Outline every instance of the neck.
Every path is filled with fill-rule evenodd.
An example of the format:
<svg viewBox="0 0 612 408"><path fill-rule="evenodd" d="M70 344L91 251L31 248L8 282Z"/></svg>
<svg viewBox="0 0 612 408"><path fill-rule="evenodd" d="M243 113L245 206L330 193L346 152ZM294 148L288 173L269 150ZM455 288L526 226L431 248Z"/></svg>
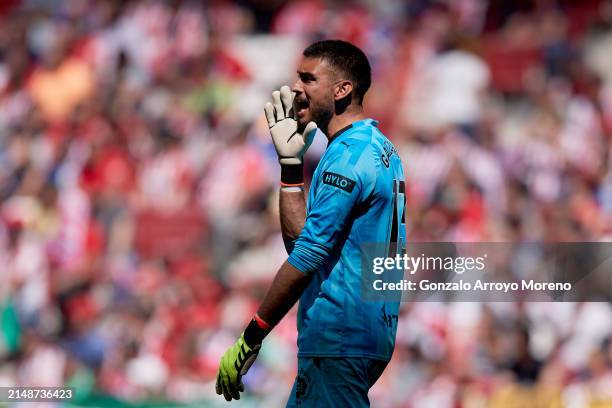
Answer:
<svg viewBox="0 0 612 408"><path fill-rule="evenodd" d="M336 132L345 127L355 122L365 119L366 117L363 111L363 107L359 106L351 105L345 111L338 115L333 115L329 122L327 128L324 132L329 140Z"/></svg>

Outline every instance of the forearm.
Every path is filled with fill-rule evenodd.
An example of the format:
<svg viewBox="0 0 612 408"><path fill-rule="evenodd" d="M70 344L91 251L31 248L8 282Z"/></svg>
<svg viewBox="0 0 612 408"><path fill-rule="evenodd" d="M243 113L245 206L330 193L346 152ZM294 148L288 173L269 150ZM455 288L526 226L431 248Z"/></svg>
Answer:
<svg viewBox="0 0 612 408"><path fill-rule="evenodd" d="M281 229L283 238L286 243L295 240L300 234L305 224L306 212L306 203L303 188L294 187L292 188L281 188L279 197L280 219Z"/></svg>
<svg viewBox="0 0 612 408"><path fill-rule="evenodd" d="M271 286L263 300L257 313L260 318L273 327L280 321L299 299L311 280L311 275L305 274L292 266L289 262L285 261L279 270Z"/></svg>

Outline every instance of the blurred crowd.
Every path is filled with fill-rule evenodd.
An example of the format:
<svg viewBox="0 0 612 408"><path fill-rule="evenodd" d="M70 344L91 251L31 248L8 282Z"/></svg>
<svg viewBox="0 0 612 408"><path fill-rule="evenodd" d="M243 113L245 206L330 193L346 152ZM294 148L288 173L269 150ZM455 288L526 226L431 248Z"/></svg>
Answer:
<svg viewBox="0 0 612 408"><path fill-rule="evenodd" d="M262 110L272 90L292 82L303 47L320 37L351 40L370 56L374 85L365 99L366 109L397 147L404 161L408 186L408 238L414 241L512 241L585 242L606 240L612 236L612 171L608 165L612 151L612 2L600 0L570 1L557 0L269 1L191 1L13 0L0 3L0 385L74 386L81 402L103 394L116 402L163 401L224 405L213 392L218 359L246 324L286 255L278 222L278 165ZM393 361L369 395L374 407L612 407L612 309L609 303L431 303L404 304ZM284 407L296 370L296 324L293 310L266 340L259 360L245 379L247 391L237 406ZM308 154L307 169L311 173L327 143L320 133Z"/></svg>

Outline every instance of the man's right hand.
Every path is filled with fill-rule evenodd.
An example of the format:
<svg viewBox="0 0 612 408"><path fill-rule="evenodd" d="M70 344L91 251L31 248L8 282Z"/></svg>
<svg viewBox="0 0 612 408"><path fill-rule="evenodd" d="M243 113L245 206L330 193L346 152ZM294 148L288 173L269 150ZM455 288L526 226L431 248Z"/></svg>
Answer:
<svg viewBox="0 0 612 408"><path fill-rule="evenodd" d="M293 113L293 103L294 95L288 86L283 86L280 90L272 92L272 103L268 102L264 108L270 131L279 159L280 165L298 165L303 163L303 156L312 142L316 133L317 125L312 121L307 124L303 134L298 133L298 125Z"/></svg>

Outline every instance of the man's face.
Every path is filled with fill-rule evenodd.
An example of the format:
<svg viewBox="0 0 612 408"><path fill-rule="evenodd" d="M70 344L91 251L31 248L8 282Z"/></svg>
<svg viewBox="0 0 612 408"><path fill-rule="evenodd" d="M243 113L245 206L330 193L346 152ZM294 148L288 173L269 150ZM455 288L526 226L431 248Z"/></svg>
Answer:
<svg viewBox="0 0 612 408"><path fill-rule="evenodd" d="M334 113L334 87L335 75L328 65L326 61L318 58L312 58L304 57L297 71L298 77L291 90L295 93L293 106L298 124L298 131L303 131L305 127L310 121L314 121L320 129L325 129Z"/></svg>

